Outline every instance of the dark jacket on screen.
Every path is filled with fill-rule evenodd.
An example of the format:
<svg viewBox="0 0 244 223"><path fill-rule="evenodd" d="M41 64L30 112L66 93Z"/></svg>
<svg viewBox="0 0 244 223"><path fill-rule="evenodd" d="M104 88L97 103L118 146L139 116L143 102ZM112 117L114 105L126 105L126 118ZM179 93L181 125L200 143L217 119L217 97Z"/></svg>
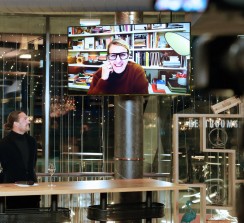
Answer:
<svg viewBox="0 0 244 223"><path fill-rule="evenodd" d="M125 70L120 74L114 73L114 72L110 74L108 79L106 80L101 79L102 69L103 68L100 68L94 73L92 82L90 88L88 92L88 95L112 94L148 94L148 81L146 77L144 69L138 64L129 61Z"/></svg>

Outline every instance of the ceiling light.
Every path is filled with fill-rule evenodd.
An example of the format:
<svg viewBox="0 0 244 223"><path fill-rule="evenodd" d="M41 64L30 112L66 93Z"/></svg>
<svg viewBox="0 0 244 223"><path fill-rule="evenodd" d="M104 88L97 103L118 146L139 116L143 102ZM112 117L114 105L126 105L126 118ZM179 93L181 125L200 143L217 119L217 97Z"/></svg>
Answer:
<svg viewBox="0 0 244 223"><path fill-rule="evenodd" d="M19 58L24 59L31 59L31 54L21 54L19 57Z"/></svg>
<svg viewBox="0 0 244 223"><path fill-rule="evenodd" d="M100 19L80 19L80 25L83 26L89 26L100 25Z"/></svg>

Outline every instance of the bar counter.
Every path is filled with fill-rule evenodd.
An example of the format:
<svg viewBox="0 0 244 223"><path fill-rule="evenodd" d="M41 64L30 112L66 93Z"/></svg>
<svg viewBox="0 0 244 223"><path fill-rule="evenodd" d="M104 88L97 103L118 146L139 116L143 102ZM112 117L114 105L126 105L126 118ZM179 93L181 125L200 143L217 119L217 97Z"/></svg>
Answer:
<svg viewBox="0 0 244 223"><path fill-rule="evenodd" d="M4 214L2 216L8 217L6 211L5 213L4 197L9 196L45 195L51 195L51 208L50 206L51 213L55 213L59 210L58 203L58 195L67 194L77 194L100 193L100 205L88 207L88 219L93 220L98 220L101 222L106 222L107 220L111 220L112 212L114 215L114 220L124 220L128 218L128 212L130 212L133 218L138 215L135 213L141 213L139 218L147 218L147 222L151 222L152 218L163 217L163 204L152 202L152 191L164 191L168 190L170 191L187 189L187 186L158 180L150 179L126 179L104 180L77 181L61 182L53 182L55 186L51 187L49 182L43 182L32 185L14 184L15 183L4 184L0 184L0 214ZM132 208L135 212L131 212L131 208L121 208L117 208L115 214L114 208L108 208L107 199L107 193L116 193L117 192L146 192L146 202L139 204L135 204Z"/></svg>
<svg viewBox="0 0 244 223"><path fill-rule="evenodd" d="M45 182L37 183L34 185L28 185L6 184L0 184L0 196L4 197L7 196L14 196L37 195L52 195L71 194L94 193L102 193L125 192L134 192L153 191L174 190L178 190L187 189L186 185L176 184L172 183L158 180L148 179L118 179L114 180L101 180L81 181L59 182L54 182L55 186L50 188L49 182Z"/></svg>

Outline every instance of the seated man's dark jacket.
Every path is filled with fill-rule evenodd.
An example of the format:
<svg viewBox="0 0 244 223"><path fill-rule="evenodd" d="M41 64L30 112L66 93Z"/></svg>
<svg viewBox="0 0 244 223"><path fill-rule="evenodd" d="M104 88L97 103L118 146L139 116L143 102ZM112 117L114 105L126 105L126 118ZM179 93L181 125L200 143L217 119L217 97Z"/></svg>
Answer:
<svg viewBox="0 0 244 223"><path fill-rule="evenodd" d="M18 181L32 181L37 182L37 178L36 176L35 169L37 158L37 145L35 139L26 133L23 135L18 134L12 131L0 141L0 160L3 170L0 177L1 183L14 183ZM21 151L17 143L16 144L16 139L22 139L19 137L25 137L28 145L29 152L28 154L29 160L28 164L25 164ZM28 196L20 199L20 204L18 204L17 197L8 197L8 201L14 199L16 204L24 208L24 203L28 202L27 206L35 207L36 202L40 200L39 196L30 196L30 200ZM31 205L31 200L35 201Z"/></svg>

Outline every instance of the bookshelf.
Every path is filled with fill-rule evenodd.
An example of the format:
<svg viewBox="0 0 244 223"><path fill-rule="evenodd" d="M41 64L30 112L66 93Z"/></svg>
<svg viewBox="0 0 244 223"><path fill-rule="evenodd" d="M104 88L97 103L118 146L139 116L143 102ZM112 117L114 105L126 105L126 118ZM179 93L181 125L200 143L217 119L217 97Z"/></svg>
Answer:
<svg viewBox="0 0 244 223"><path fill-rule="evenodd" d="M121 38L125 40L130 47L130 54L129 59L141 65L144 69L150 84L151 84L155 78L160 79L161 75L161 71L165 70L168 75L172 75L178 72L185 73L187 72L186 57L177 54L167 43L164 37L165 33L170 32L183 33L190 36L190 32L184 23L176 28L167 28L167 24L134 24L97 26L87 27L68 27L68 61L73 61L68 63L68 76L72 76L69 80L69 87L75 86L76 82L73 77L75 74L78 79L83 78L82 75L77 75L81 73L85 74L87 70L93 68L94 73L106 60L108 44L115 38ZM183 93L187 92L187 87L185 91L175 92L171 91L168 86L166 81L165 89L166 94ZM89 83L85 84L84 81L84 86L80 83L74 88L79 89L89 89ZM151 93L158 93L158 91L153 91L152 89ZM174 57L175 62L170 61ZM93 76L91 72L89 76Z"/></svg>

